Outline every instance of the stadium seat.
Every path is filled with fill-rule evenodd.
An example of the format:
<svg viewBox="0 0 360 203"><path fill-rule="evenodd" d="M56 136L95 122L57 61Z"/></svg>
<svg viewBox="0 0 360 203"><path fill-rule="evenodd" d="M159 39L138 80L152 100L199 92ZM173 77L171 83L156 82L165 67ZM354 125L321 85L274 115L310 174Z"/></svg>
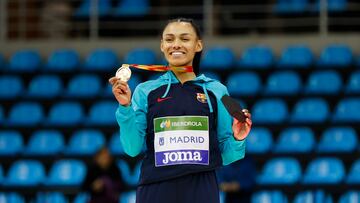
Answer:
<svg viewBox="0 0 360 203"><path fill-rule="evenodd" d="M66 96L72 98L77 98L94 97L98 95L99 94L102 87L100 77L94 74L79 74L70 79L67 88Z"/></svg>
<svg viewBox="0 0 360 203"><path fill-rule="evenodd" d="M35 131L30 138L29 142L26 149L22 152L26 155L35 155L50 156L54 156L58 154L63 151L64 145L64 139L62 133L58 131L54 130L38 130L40 131Z"/></svg>
<svg viewBox="0 0 360 203"><path fill-rule="evenodd" d="M47 122L48 125L61 126L65 126L76 125L82 122L83 116L83 111L82 107L79 103L71 102L60 102L53 105L50 110Z"/></svg>
<svg viewBox="0 0 360 203"><path fill-rule="evenodd" d="M84 0L80 3L82 4L75 10L74 16L80 18L88 18L91 16L89 15L93 13L93 5L91 5L93 1L91 0ZM99 17L103 17L109 15L112 9L111 0L101 0L96 2L98 2L97 9L98 7L97 12ZM94 6L96 6L95 4Z"/></svg>
<svg viewBox="0 0 360 203"><path fill-rule="evenodd" d="M63 193L57 192L38 192L36 195L35 199L33 203L66 203L70 202L68 200Z"/></svg>
<svg viewBox="0 0 360 203"><path fill-rule="evenodd" d="M254 123L263 123L274 124L283 122L287 119L288 115L288 111L286 103L283 100L279 99L261 99L256 102L252 108L252 119Z"/></svg>
<svg viewBox="0 0 360 203"><path fill-rule="evenodd" d="M13 163L8 171L8 174L4 182L4 186L15 186L13 187L20 186L37 186L43 182L45 175L45 171L43 166L39 161L31 160L18 160Z"/></svg>
<svg viewBox="0 0 360 203"><path fill-rule="evenodd" d="M273 140L271 131L266 128L258 127L254 127L251 131L249 135L246 140L246 150L248 153L257 154L264 154L270 151L273 144Z"/></svg>
<svg viewBox="0 0 360 203"><path fill-rule="evenodd" d="M116 7L114 13L114 15L118 17L122 16L127 17L133 17L144 16L148 14L150 10L150 4L149 0L121 0Z"/></svg>
<svg viewBox="0 0 360 203"><path fill-rule="evenodd" d="M135 167L131 170L129 164L124 160L118 160L117 164L120 171L122 177L125 183L129 186L136 186L138 183L140 176L141 161L137 163L136 163Z"/></svg>
<svg viewBox="0 0 360 203"><path fill-rule="evenodd" d="M8 122L6 122L10 125L23 126L34 126L40 124L43 120L44 115L42 106L40 106L40 104L32 102L22 102L15 104L11 109L8 118Z"/></svg>
<svg viewBox="0 0 360 203"><path fill-rule="evenodd" d="M82 193L77 194L74 199L73 203L88 203L88 202L90 198L89 194L84 192L80 192Z"/></svg>
<svg viewBox="0 0 360 203"><path fill-rule="evenodd" d="M329 107L327 103L324 99L320 98L306 98L298 101L293 109L291 117L291 121L294 123L316 123L323 122L327 120L329 115Z"/></svg>
<svg viewBox="0 0 360 203"><path fill-rule="evenodd" d="M340 196L339 203L355 203L360 202L360 191L352 190L350 191L349 191Z"/></svg>
<svg viewBox="0 0 360 203"><path fill-rule="evenodd" d="M0 164L0 186L1 184L2 183L4 178L4 174L2 166ZM0 200L0 202L1 202L1 201Z"/></svg>
<svg viewBox="0 0 360 203"><path fill-rule="evenodd" d="M274 56L272 51L269 47L262 45L258 45L256 46L250 47L246 49L245 50L238 61L238 66L242 68L267 68L273 65L274 60Z"/></svg>
<svg viewBox="0 0 360 203"><path fill-rule="evenodd" d="M302 84L301 80L299 76L296 72L290 71L280 71L282 72L277 72L273 73L268 77L266 85L265 92L264 93L268 95L292 95L296 94L301 90Z"/></svg>
<svg viewBox="0 0 360 203"><path fill-rule="evenodd" d="M306 171L303 178L303 183L306 184L338 184L343 181L345 173L345 170L342 161L336 158L332 158L325 157L321 158L317 158L311 161L308 165L306 169Z"/></svg>
<svg viewBox="0 0 360 203"><path fill-rule="evenodd" d="M279 153L310 153L314 148L315 142L314 133L310 128L306 127L289 127L291 128L287 128L280 132L277 144L275 146L274 152Z"/></svg>
<svg viewBox="0 0 360 203"><path fill-rule="evenodd" d="M258 191L253 194L251 198L251 203L288 203L288 200L286 196L283 192L275 190L276 191Z"/></svg>
<svg viewBox="0 0 360 203"><path fill-rule="evenodd" d="M80 186L84 179L86 174L86 170L87 170L85 165L82 161L73 159L65 159L57 161L52 165L52 166L50 170L48 179L44 182L45 185L58 186Z"/></svg>
<svg viewBox="0 0 360 203"><path fill-rule="evenodd" d="M31 81L28 89L27 96L37 98L53 98L59 96L62 92L63 88L62 79L55 75L40 75L35 77L31 80Z"/></svg>
<svg viewBox="0 0 360 203"><path fill-rule="evenodd" d="M346 11L347 7L347 0L328 0L327 3L327 10L330 12L342 12ZM321 0L316 0L314 6L314 11L319 12L320 8L320 4Z"/></svg>
<svg viewBox="0 0 360 203"><path fill-rule="evenodd" d="M212 71L208 71L202 72L200 70L200 74L204 74L206 77L216 80L221 81L221 75L217 72Z"/></svg>
<svg viewBox="0 0 360 203"><path fill-rule="evenodd" d="M124 192L120 194L119 203L135 203L136 201L136 191L126 191L128 192Z"/></svg>
<svg viewBox="0 0 360 203"><path fill-rule="evenodd" d="M335 108L335 112L333 117L333 121L336 122L360 122L360 98L354 97L356 98L345 98L339 101L336 107Z"/></svg>
<svg viewBox="0 0 360 203"><path fill-rule="evenodd" d="M9 131L0 131L0 156L10 156L15 155L19 153L23 150L23 138L20 133L16 131L12 131L8 130Z"/></svg>
<svg viewBox="0 0 360 203"><path fill-rule="evenodd" d="M120 63L116 53L113 50L105 48L99 48L94 50L86 57L84 67L87 70L101 71L105 71L114 70L114 75L116 70Z"/></svg>
<svg viewBox="0 0 360 203"><path fill-rule="evenodd" d="M230 75L227 80L226 85L231 96L236 96L253 95L257 94L260 90L261 86L261 80L258 75L254 72L243 72L239 73L239 72Z"/></svg>
<svg viewBox="0 0 360 203"><path fill-rule="evenodd" d="M301 168L299 163L296 159L287 157L282 157L284 158L274 158L266 162L264 167L257 179L257 183L261 185L268 185L266 184L275 185L284 185L295 184L300 180L301 176Z"/></svg>
<svg viewBox="0 0 360 203"><path fill-rule="evenodd" d="M30 50L25 49L24 50L20 50L14 53L11 57L9 63L9 69L10 71L23 72L32 72L40 68L41 64L41 59L39 54L37 51L29 49Z"/></svg>
<svg viewBox="0 0 360 203"><path fill-rule="evenodd" d="M110 140L109 145L109 149L111 153L111 154L116 155L125 155L125 153L122 147L122 145L120 141L120 137L118 132L117 132L113 134Z"/></svg>
<svg viewBox="0 0 360 203"><path fill-rule="evenodd" d="M0 202L3 203L25 203L25 201L23 197L17 193L13 192L0 192Z"/></svg>
<svg viewBox="0 0 360 203"><path fill-rule="evenodd" d="M116 125L117 123L114 113L115 113L119 105L119 103L115 101L101 101L94 104L90 107L90 111L88 120L88 124L93 125Z"/></svg>
<svg viewBox="0 0 360 203"><path fill-rule="evenodd" d="M308 0L277 0L274 8L274 12L278 14L294 14L305 13L307 10L308 4Z"/></svg>
<svg viewBox="0 0 360 203"><path fill-rule="evenodd" d="M351 66L353 61L353 57L352 52L349 46L341 44L331 44L324 48L321 52L318 62L318 67L329 68L329 67L340 68L345 68Z"/></svg>
<svg viewBox="0 0 360 203"><path fill-rule="evenodd" d="M360 185L360 159L356 159L358 160L354 161L350 168L349 172L346 179L346 183L349 184L355 184Z"/></svg>
<svg viewBox="0 0 360 203"><path fill-rule="evenodd" d="M0 77L0 99L12 99L17 97L22 94L23 88L23 84L22 79L17 76L7 75L3 75L1 76Z"/></svg>
<svg viewBox="0 0 360 203"><path fill-rule="evenodd" d="M144 48L137 48L130 51L125 55L124 59L124 63L129 64L135 64L148 65L152 65L156 64L157 60L156 54L152 49ZM134 2L136 2L135 0Z"/></svg>
<svg viewBox="0 0 360 203"><path fill-rule="evenodd" d="M324 191L320 190L315 190L317 191L307 191L301 192L296 195L294 199L294 203L329 203L333 203L333 199L330 194L326 194Z"/></svg>
<svg viewBox="0 0 360 203"><path fill-rule="evenodd" d="M227 47L217 46L208 49L204 51L201 62L201 69L212 70L217 71L215 70L220 70L229 69L235 66L235 56L232 50Z"/></svg>
<svg viewBox="0 0 360 203"><path fill-rule="evenodd" d="M332 127L325 130L320 139L320 141L317 148L318 152L343 153L350 153L354 151L358 145L357 133L356 132L352 127Z"/></svg>
<svg viewBox="0 0 360 203"><path fill-rule="evenodd" d="M97 130L85 129L86 130L81 130L74 132L74 133L70 139L68 147L65 153L75 155L92 155L96 153L100 148L101 147L105 145L105 141L104 134L101 132Z"/></svg>
<svg viewBox="0 0 360 203"><path fill-rule="evenodd" d="M359 94L360 92L360 71L356 71L352 73L351 72L346 88L346 93L352 93Z"/></svg>
<svg viewBox="0 0 360 203"><path fill-rule="evenodd" d="M280 68L310 68L314 62L314 58L313 54L311 50L308 46L304 45L290 45L283 50L280 57L279 61L277 65ZM299 2L297 1L291 1L294 2Z"/></svg>
<svg viewBox="0 0 360 203"><path fill-rule="evenodd" d="M317 94L315 95L324 94L336 94L341 90L342 86L342 81L341 77L336 71L332 70L327 70L329 71L316 71L310 74L305 88L305 92L308 94Z"/></svg>
<svg viewBox="0 0 360 203"><path fill-rule="evenodd" d="M54 51L53 51L49 57L46 65L46 69L51 71L62 72L67 72L76 70L79 66L80 65L80 61L78 53L75 50L71 49L58 49Z"/></svg>

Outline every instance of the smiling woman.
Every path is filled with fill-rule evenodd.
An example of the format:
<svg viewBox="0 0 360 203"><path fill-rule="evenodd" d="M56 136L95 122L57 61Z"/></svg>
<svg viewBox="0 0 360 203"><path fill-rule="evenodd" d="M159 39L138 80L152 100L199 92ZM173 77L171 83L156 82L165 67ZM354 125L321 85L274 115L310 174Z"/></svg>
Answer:
<svg viewBox="0 0 360 203"><path fill-rule="evenodd" d="M181 203L219 203L219 193L215 170L222 165L229 164L244 157L245 149L245 139L249 133L252 125L250 112L243 112L246 117L244 122L233 120L220 100L224 95L228 95L227 88L219 82L199 74L199 66L203 44L198 26L190 19L179 18L169 21L162 33L160 47L171 69L157 79L139 84L132 95L127 82L114 77L109 80L113 87L113 93L120 105L116 112L116 118L120 128L120 141L125 152L131 156L137 156L141 151L145 142L147 150L143 161L139 185L137 189L136 202L141 203L166 203L170 202ZM176 67L188 66L193 69L187 72Z"/></svg>

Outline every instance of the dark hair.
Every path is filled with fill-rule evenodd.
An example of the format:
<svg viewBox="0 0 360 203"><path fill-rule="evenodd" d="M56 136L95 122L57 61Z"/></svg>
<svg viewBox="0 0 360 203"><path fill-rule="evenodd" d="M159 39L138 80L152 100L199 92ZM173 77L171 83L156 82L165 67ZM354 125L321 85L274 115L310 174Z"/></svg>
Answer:
<svg viewBox="0 0 360 203"><path fill-rule="evenodd" d="M167 26L168 25L171 23L178 22L185 22L190 24L193 28L198 38L198 39L202 39L202 35L199 27L195 22L194 20L189 18L184 18L180 17L178 18L172 19L168 21L166 25L164 26L162 31L161 33L161 37L162 39L162 34ZM196 52L193 61L193 70L196 75L200 74L199 73L200 64L202 53L202 51L198 52Z"/></svg>

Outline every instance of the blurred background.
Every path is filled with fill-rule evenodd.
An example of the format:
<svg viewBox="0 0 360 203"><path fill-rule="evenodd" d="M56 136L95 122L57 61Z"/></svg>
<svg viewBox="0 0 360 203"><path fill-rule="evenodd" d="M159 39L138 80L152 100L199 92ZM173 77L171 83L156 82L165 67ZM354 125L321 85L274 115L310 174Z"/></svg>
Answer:
<svg viewBox="0 0 360 203"><path fill-rule="evenodd" d="M226 176L231 170L225 169L220 176L224 182L238 182L238 187L220 186L222 202L231 202L226 198L245 188L250 203L280 203L284 202L305 203L360 203L360 146L359 141L360 125L360 1L352 0L170 0L0 0L0 199L0 203L43 202L59 203L66 202L84 203L88 201L91 191L83 185L98 154L107 148L118 171L122 184L118 195L120 203L134 202L142 155L132 159L125 155L120 144L118 127L114 115L117 105L107 81L122 63L149 64L166 64L159 49L160 34L168 19L179 17L194 18L203 30L205 46L200 69L207 76L217 79L227 86L230 94L252 112L254 126L246 142L247 157L251 158L251 164L235 163L243 169L234 169L234 174L243 174L244 177ZM155 78L160 74L135 70L129 83L132 90L141 82Z"/></svg>

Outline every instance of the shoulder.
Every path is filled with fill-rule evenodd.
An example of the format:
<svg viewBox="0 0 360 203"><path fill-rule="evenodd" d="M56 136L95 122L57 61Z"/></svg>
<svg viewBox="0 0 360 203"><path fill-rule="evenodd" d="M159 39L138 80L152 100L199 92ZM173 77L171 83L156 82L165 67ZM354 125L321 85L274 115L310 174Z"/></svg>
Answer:
<svg viewBox="0 0 360 203"><path fill-rule="evenodd" d="M208 82L207 85L206 85L209 90L213 92L218 99L220 99L223 95L228 94L227 87L220 82L216 80L212 80Z"/></svg>
<svg viewBox="0 0 360 203"><path fill-rule="evenodd" d="M141 83L137 85L134 91L134 94L138 94L147 95L152 91L165 84L166 84L166 81L161 78L160 78L153 80L149 80Z"/></svg>

